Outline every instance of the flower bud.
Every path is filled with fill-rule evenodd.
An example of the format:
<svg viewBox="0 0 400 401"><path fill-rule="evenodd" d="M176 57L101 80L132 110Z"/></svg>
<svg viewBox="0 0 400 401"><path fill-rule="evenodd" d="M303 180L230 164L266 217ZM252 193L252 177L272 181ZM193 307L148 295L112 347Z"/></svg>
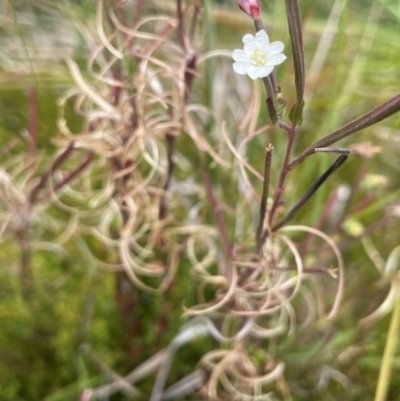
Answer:
<svg viewBox="0 0 400 401"><path fill-rule="evenodd" d="M254 20L256 20L260 19L261 15L259 0L237 0L240 9L247 14Z"/></svg>

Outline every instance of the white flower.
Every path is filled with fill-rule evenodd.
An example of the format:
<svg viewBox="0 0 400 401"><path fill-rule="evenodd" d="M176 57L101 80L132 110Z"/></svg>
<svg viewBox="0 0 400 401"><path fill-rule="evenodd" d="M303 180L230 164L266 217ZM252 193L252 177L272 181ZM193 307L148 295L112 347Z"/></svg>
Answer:
<svg viewBox="0 0 400 401"><path fill-rule="evenodd" d="M279 41L274 42L270 44L268 34L263 30L256 32L255 38L252 34L245 34L242 40L244 44L243 50L239 49L234 49L232 56L235 62L233 64L233 68L236 73L243 75L247 74L252 79L263 78L269 75L273 70L274 66L282 63L287 58L282 52L284 48L284 44Z"/></svg>

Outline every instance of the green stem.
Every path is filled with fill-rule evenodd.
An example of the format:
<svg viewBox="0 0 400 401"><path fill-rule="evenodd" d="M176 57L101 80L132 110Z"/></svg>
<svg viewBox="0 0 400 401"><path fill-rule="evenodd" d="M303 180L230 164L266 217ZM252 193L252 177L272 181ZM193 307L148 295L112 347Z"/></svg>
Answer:
<svg viewBox="0 0 400 401"><path fill-rule="evenodd" d="M387 338L383 357L375 397L375 401L385 401L387 396L388 388L390 383L393 359L396 349L398 343L398 339L400 332L400 295L396 302L395 307L393 311L389 329L388 337Z"/></svg>

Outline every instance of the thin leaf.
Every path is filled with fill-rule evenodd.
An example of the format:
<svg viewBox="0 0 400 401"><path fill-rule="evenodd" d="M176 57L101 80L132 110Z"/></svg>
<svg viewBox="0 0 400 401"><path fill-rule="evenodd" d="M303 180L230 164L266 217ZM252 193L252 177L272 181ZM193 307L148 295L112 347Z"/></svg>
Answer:
<svg viewBox="0 0 400 401"><path fill-rule="evenodd" d="M342 153L328 169L325 173L320 176L317 180L307 192L300 200L288 213L285 217L272 228L272 231L276 231L282 227L287 223L294 218L297 213L308 201L318 189L327 179L331 174L335 171L347 160L348 156Z"/></svg>
<svg viewBox="0 0 400 401"><path fill-rule="evenodd" d="M293 161L289 166L289 170L302 162L305 158L314 153L316 148L320 148L327 147L336 142L354 133L370 126L394 114L400 110L400 95L397 96L369 112L363 116L338 129L314 143L310 146L297 157Z"/></svg>
<svg viewBox="0 0 400 401"><path fill-rule="evenodd" d="M288 23L292 49L295 75L296 95L296 105L290 117L294 125L298 125L302 119L301 115L304 104L305 71L304 62L304 52L300 10L298 0L285 0L287 12Z"/></svg>

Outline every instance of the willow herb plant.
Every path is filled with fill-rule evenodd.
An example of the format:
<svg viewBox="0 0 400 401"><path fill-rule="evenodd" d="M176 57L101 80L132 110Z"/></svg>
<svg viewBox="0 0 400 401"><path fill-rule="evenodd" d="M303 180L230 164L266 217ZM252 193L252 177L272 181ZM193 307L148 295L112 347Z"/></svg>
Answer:
<svg viewBox="0 0 400 401"><path fill-rule="evenodd" d="M61 97L58 127L63 136L56 140L57 156L43 174L29 173L23 188L16 186L4 171L1 176L2 202L8 218L2 226L2 235L9 228L21 245L21 290L27 303L34 292L34 274L28 262L35 238L28 236L28 227L41 224L40 217L52 206L69 216L69 226L53 241L61 247L73 238L88 238L98 246L80 245L91 264L116 275L116 299L123 316L133 316L138 321L134 294L150 292L168 302L183 269L191 269L190 292L195 294L196 302L183 299L182 316L186 321L168 346L138 364L129 374L121 375L99 363L109 380L106 384L84 388L80 396L82 401L107 399L117 393L126 394L130 399L171 400L187 397L209 400L293 400L297 397L320 397L332 381L346 393L351 384L338 365L321 364L308 372L318 384L311 390L302 387L303 368L298 370L287 355L292 339L303 333L312 342L316 323L330 325L340 310L345 284L345 267L339 244L318 227L289 224L318 190L352 154L366 154L368 149L332 147L339 141L400 111L399 95L308 145L298 139L305 108L305 60L299 0L285 0L294 82L278 82L276 71L286 64L289 52L280 41L270 41L258 0L238 0L239 7L254 23L255 31L243 37L243 49L203 52L199 39L206 23L202 13L209 7L200 0L174 1L174 14L148 15L152 2L105 2L97 0L96 37L86 37L92 51L87 61L88 78L79 63L70 58L65 61L77 86ZM297 195L290 188L291 172L316 153L327 153L336 159L288 209L286 199ZM177 351L200 337L213 338L212 346L185 376L171 384L170 376ZM394 279L399 252L397 247L390 258L379 266L380 273L392 282L391 291L383 305L359 323L362 327L372 325L396 303L399 289ZM384 400L390 375L392 342L388 346L386 361L376 400ZM69 126L66 110L71 104L84 121L83 130L75 133ZM30 154L34 160L36 128L34 90L31 103ZM282 162L274 158L276 143L269 139L271 130L285 134L273 137L285 150ZM295 88L295 99L286 99L284 91L291 85ZM294 156L295 142L300 141L305 150ZM392 326L390 339L394 338L399 326L397 317ZM257 128L265 112L270 124ZM347 208L337 221L338 227L345 221ZM316 342L315 353L326 343L324 339ZM136 325L131 325L129 335L137 335ZM261 94L259 79L264 83L265 95ZM209 104L203 103L206 90L209 94ZM168 316L161 316L164 325L168 325ZM154 373L156 378L140 382ZM304 366L314 357L308 354ZM69 165L68 171L60 171L65 164ZM81 155L77 164L72 156ZM317 242L318 252L310 246Z"/></svg>
<svg viewBox="0 0 400 401"><path fill-rule="evenodd" d="M338 314L345 284L345 268L340 250L331 237L316 228L288 225L319 188L350 157L351 150L330 145L399 111L400 100L398 96L320 139L293 158L293 149L303 118L305 90L305 67L301 18L298 0L285 0L293 63L296 98L286 118L285 111L287 103L274 70L286 60L282 41L270 42L263 20L259 0L238 0L240 9L253 19L256 33L243 36L244 49L233 50L233 70L254 80L262 79L266 92L266 107L271 123L287 133L286 150L276 186L272 186L271 171L275 171L272 144L266 144L263 172L250 165L244 156L250 140L265 135L266 127L256 130L260 94L255 81L250 94L243 92L232 109L246 109L243 119L222 120L224 105L215 111L194 102L193 83L204 78L203 65L208 59L229 56L227 52L198 53L194 40L202 3L189 1L185 10L181 0L176 0L176 19L169 18L155 35L142 32L146 19L131 29L122 26L114 14L109 14L117 32L124 32L127 42L134 41L128 51L135 61L134 84L124 95L120 77L105 80L105 69L100 76L105 85L114 85L127 112L116 112L116 104L108 106L101 117L91 121L92 131L114 132L120 126L119 148L110 152L121 167L126 187L115 211L125 209L119 241L121 265L137 287L150 291L148 276L162 281L155 291L165 291L171 285L180 260L187 257L191 263L194 277L198 282L199 304L184 308L183 316L190 319L168 348L153 357L124 378L97 389L87 390L81 399L101 398L136 382L151 371L158 371L150 399L154 401L169 399L197 391L197 397L213 400L272 400L282 396L288 401L300 389L288 383L285 373L288 362L280 359L276 349L281 339L309 326L317 319L331 320ZM311 186L289 211L283 205L290 172L311 155L319 152L339 154L334 162ZM196 336L213 336L222 347L206 353L193 372L169 388L165 388L175 351ZM319 238L325 244L315 266L306 266L307 247L295 242L289 235L302 232L308 234L308 239ZM220 200L214 183L225 176L225 171L231 172L233 185L238 189L236 211ZM323 307L319 289L314 296L306 282L324 287L315 276L323 274L337 282L337 290L329 310ZM329 373L320 367L315 380L336 381L346 389L350 382L332 367ZM104 39L103 49L113 54L111 63L105 65L112 72L118 60L127 56ZM197 155L185 152L186 147L179 147L179 142L188 143L187 134L197 148ZM299 324L299 298L308 311ZM162 252L169 265L149 261ZM249 172L261 182L261 194L248 176ZM136 196L147 201L142 205L143 215L139 217ZM226 214L233 216L235 232L232 236ZM237 126L242 133L234 144L232 132ZM176 31L178 45L171 43L169 37L171 31ZM209 220L207 201L216 224L205 223ZM258 221L254 226L254 208L258 204ZM80 77L75 65L70 61L74 77ZM242 85L243 81L233 79L230 84ZM142 162L149 164L146 170L138 168ZM177 168L181 169L180 180L174 173ZM153 184L155 176L164 186ZM215 76L214 87L222 76ZM125 116L130 116L128 130ZM191 173L183 179L185 170ZM326 268L327 262L336 268ZM94 132L88 132L88 141ZM147 170L147 176L139 177Z"/></svg>

